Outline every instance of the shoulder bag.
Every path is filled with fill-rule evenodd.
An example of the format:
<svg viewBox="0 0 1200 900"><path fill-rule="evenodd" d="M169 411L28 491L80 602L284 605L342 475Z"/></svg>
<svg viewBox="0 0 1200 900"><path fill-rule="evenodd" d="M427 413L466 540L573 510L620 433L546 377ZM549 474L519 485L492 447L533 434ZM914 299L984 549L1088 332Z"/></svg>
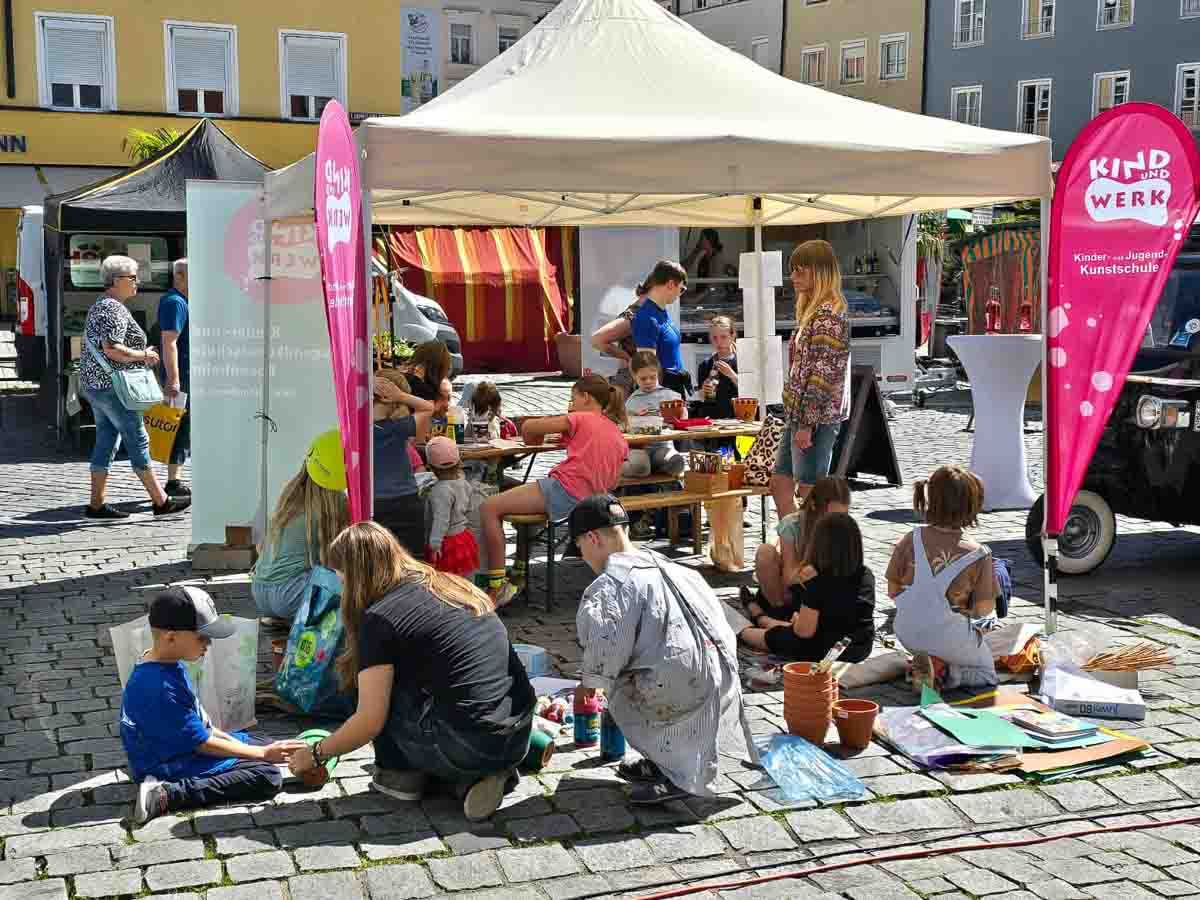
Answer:
<svg viewBox="0 0 1200 900"><path fill-rule="evenodd" d="M115 369L109 362L103 353L87 341L88 348L96 362L110 378L118 398L127 410L141 412L163 402L162 391L155 375L150 369L144 366L132 369Z"/></svg>

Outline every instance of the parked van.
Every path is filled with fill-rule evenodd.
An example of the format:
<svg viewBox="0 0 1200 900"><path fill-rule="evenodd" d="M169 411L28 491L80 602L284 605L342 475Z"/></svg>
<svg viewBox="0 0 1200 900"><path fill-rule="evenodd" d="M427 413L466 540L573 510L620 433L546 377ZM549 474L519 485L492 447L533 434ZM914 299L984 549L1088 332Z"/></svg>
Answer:
<svg viewBox="0 0 1200 900"><path fill-rule="evenodd" d="M434 300L408 290L401 282L399 272L387 272L382 262L376 257L374 264L376 274L387 276L392 307L392 333L394 337L415 344L435 339L443 342L449 351L452 363L452 379L463 373L464 363L460 337L441 306Z"/></svg>
<svg viewBox="0 0 1200 900"><path fill-rule="evenodd" d="M42 206L24 206L19 216L17 230L17 322L16 326L17 378L24 381L40 381L46 366L46 341L47 318L46 289L44 274L43 211Z"/></svg>

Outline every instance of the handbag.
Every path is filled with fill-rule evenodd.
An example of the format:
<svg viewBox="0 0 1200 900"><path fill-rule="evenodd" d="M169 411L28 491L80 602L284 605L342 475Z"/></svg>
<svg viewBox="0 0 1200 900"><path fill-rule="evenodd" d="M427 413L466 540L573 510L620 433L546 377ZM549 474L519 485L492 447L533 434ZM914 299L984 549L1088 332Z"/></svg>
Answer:
<svg viewBox="0 0 1200 900"><path fill-rule="evenodd" d="M93 357L101 368L111 379L114 391L124 408L131 411L143 412L163 402L163 395L157 379L153 372L144 366L133 369L114 369L103 354L88 340L87 345Z"/></svg>
<svg viewBox="0 0 1200 900"><path fill-rule="evenodd" d="M342 585L335 572L322 566L314 566L304 599L293 620L283 662L275 677L274 690L278 697L308 714L329 717L349 715L355 707L352 699L340 692L333 664L344 648L344 628L340 613Z"/></svg>
<svg viewBox="0 0 1200 900"><path fill-rule="evenodd" d="M745 472L744 478L745 484L752 486L765 486L769 484L771 475L774 470L784 429L784 420L772 415L768 415L761 428L759 435L744 458Z"/></svg>

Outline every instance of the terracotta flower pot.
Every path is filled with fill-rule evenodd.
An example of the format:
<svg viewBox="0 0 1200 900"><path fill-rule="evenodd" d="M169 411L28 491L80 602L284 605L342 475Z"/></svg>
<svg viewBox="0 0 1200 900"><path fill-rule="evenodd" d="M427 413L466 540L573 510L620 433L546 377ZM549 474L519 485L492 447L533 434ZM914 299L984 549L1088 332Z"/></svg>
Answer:
<svg viewBox="0 0 1200 900"><path fill-rule="evenodd" d="M758 404L758 400L754 398L734 398L733 405L735 416L741 421L753 421L757 418Z"/></svg>
<svg viewBox="0 0 1200 900"><path fill-rule="evenodd" d="M660 414L664 419L671 420L678 420L685 417L686 413L686 403L681 400L661 402L659 410Z"/></svg>
<svg viewBox="0 0 1200 900"><path fill-rule="evenodd" d="M834 703L834 719L842 745L852 749L864 749L869 745L873 731L873 727L880 708L874 701L860 699L846 699Z"/></svg>
<svg viewBox="0 0 1200 900"><path fill-rule="evenodd" d="M828 731L829 724L828 720L819 718L811 719L798 718L794 717L786 717L789 733L801 737L818 746L823 745Z"/></svg>
<svg viewBox="0 0 1200 900"><path fill-rule="evenodd" d="M744 486L745 470L744 464L738 464L732 465L728 471L728 486L730 490L740 489Z"/></svg>

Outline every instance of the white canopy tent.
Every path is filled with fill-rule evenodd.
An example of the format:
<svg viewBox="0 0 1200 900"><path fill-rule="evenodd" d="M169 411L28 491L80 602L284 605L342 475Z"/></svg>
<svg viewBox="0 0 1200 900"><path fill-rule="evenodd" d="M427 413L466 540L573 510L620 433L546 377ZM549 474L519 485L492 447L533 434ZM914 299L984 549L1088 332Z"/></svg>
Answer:
<svg viewBox="0 0 1200 900"><path fill-rule="evenodd" d="M1041 198L1045 234L1051 187L1051 144L1044 137L989 130L867 103L783 78L707 37L651 0L564 0L518 43L451 90L406 116L368 119L358 127L365 215L378 224L557 226L753 226L756 253L762 254L762 226L844 221ZM311 222L314 193L314 154L266 177L266 212L272 220L301 217ZM759 309L772 301L761 283L761 256L750 279ZM761 335L756 371L767 369L767 340ZM1043 299L1046 268L1043 239Z"/></svg>

